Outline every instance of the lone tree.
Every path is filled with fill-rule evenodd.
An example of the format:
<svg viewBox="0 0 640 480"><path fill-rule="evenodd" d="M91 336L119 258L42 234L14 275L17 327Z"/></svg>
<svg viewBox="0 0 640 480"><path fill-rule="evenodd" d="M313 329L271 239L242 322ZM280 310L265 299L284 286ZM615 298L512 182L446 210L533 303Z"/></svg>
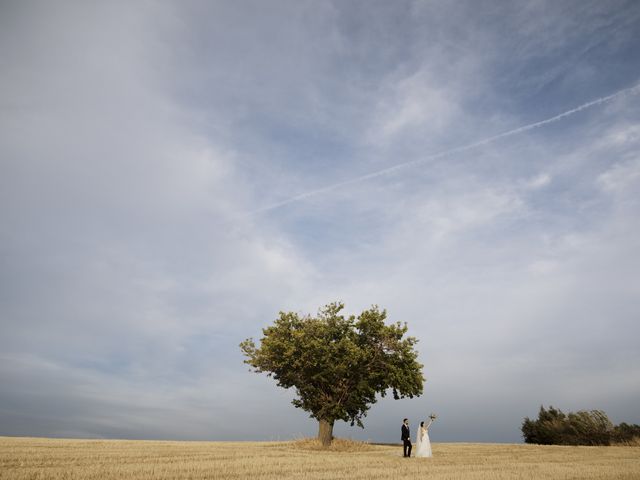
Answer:
<svg viewBox="0 0 640 480"><path fill-rule="evenodd" d="M334 422L340 420L363 427L362 420L371 405L375 403L377 393L384 397L390 388L395 399L422 395L424 379L414 346L418 341L413 337L405 337L407 325L398 323L385 325L386 311L374 306L358 315L346 317L340 314L344 307L343 303L335 302L327 305L319 310L317 317L301 316L293 312L281 312L273 325L265 328L259 346L250 338L241 343L240 347L246 357L245 362L258 373L265 372L277 381L277 385L286 388L295 387L297 396L292 402L295 407L306 411L319 422L318 438L325 447L331 445Z"/></svg>

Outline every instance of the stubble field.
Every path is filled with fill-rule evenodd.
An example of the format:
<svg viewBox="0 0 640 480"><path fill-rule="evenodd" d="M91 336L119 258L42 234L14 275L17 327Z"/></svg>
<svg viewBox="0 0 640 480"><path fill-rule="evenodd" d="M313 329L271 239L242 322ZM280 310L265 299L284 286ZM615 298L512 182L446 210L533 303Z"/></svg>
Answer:
<svg viewBox="0 0 640 480"><path fill-rule="evenodd" d="M640 479L640 447L573 447L494 444L433 444L434 457L429 459L401 458L401 446L364 446L354 451L320 451L308 449L304 442L192 442L52 439L0 437L0 479L22 480L29 479L101 479L253 479L389 479L397 478L462 479Z"/></svg>

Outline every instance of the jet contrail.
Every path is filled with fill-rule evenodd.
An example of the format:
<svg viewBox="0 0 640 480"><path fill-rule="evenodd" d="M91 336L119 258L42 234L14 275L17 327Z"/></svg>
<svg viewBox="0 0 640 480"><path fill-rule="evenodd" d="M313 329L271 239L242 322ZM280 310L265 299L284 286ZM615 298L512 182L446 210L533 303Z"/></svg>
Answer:
<svg viewBox="0 0 640 480"><path fill-rule="evenodd" d="M516 128L475 142L430 155L414 160L401 163L367 174L296 195L282 201L260 208L248 214L253 215L272 210L318 195L349 185L357 183L388 174L395 171L453 154L468 150L491 143L496 140L519 134L557 121L586 109L608 102L618 97L640 93L640 84L591 101L552 117Z"/></svg>

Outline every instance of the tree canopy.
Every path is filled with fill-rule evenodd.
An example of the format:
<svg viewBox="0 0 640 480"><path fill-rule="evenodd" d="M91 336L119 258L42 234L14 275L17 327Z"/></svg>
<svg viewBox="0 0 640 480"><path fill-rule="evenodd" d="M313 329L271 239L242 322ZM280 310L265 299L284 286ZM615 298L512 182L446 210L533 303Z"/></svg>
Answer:
<svg viewBox="0 0 640 480"><path fill-rule="evenodd" d="M336 301L321 308L316 317L283 311L272 325L263 329L263 335L257 347L251 337L240 344L246 363L259 373L263 372L275 379L279 387L296 389L297 397L292 402L294 406L309 412L311 417L319 421L319 439L327 446L331 441L334 422L340 420L363 427L362 420L378 394L384 397L390 389L395 399L418 396L423 393L422 365L417 361L416 338L406 335L408 326L399 322L386 325L387 312L373 306L356 317L341 315L344 304Z"/></svg>

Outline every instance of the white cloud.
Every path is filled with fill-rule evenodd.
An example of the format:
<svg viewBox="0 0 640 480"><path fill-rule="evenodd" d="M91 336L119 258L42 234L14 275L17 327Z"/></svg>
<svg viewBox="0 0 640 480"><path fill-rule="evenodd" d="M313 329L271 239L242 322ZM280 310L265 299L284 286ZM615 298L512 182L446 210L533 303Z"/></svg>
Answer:
<svg viewBox="0 0 640 480"><path fill-rule="evenodd" d="M445 86L439 85L426 71L420 71L405 78L390 80L389 92L383 91L377 105L373 129L369 135L370 141L376 144L385 145L408 132L425 137L441 134L444 129L450 127L453 120L459 112L455 95Z"/></svg>
<svg viewBox="0 0 640 480"><path fill-rule="evenodd" d="M626 190L636 187L633 191L637 191L637 187L640 182L640 159L628 161L614 164L613 166L599 176L597 180L599 185L607 192L614 193L621 193Z"/></svg>
<svg viewBox="0 0 640 480"><path fill-rule="evenodd" d="M540 275L547 275L555 271L557 267L557 263L555 261L547 260L537 260L530 264L529 269L533 274Z"/></svg>
<svg viewBox="0 0 640 480"><path fill-rule="evenodd" d="M549 174L545 173L541 173L532 178L527 181L526 187L530 189L535 190L546 187L551 182L552 178Z"/></svg>

